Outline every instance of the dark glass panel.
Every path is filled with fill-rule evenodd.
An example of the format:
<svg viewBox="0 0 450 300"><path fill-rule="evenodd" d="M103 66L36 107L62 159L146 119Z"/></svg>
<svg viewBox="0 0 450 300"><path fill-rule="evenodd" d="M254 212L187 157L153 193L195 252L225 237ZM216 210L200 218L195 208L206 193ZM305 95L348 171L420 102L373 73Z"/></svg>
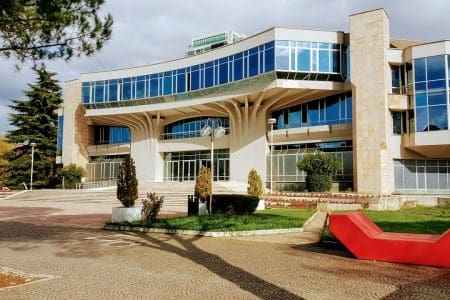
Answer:
<svg viewBox="0 0 450 300"><path fill-rule="evenodd" d="M326 119L327 121L338 120L339 118L339 100L335 98L327 98L326 103Z"/></svg>
<svg viewBox="0 0 450 300"><path fill-rule="evenodd" d="M258 75L258 53L254 53L256 54L251 54L249 57L249 74L250 78L252 76Z"/></svg>
<svg viewBox="0 0 450 300"><path fill-rule="evenodd" d="M191 90L196 90L200 88L200 72L197 70L191 72Z"/></svg>
<svg viewBox="0 0 450 300"><path fill-rule="evenodd" d="M294 128L301 127L301 112L300 110L301 106L296 106L289 109L289 128Z"/></svg>
<svg viewBox="0 0 450 300"><path fill-rule="evenodd" d="M427 80L445 79L445 56L441 55L442 56L438 56L428 57L426 61L427 61Z"/></svg>
<svg viewBox="0 0 450 300"><path fill-rule="evenodd" d="M426 82L418 82L420 83L415 83L415 90L416 92L421 91L426 91L427 87L426 89Z"/></svg>
<svg viewBox="0 0 450 300"><path fill-rule="evenodd" d="M82 89L82 102L85 104L90 103L90 87L88 84L87 86L83 86Z"/></svg>
<svg viewBox="0 0 450 300"><path fill-rule="evenodd" d="M122 100L130 100L131 98L131 81L124 79L122 85Z"/></svg>
<svg viewBox="0 0 450 300"><path fill-rule="evenodd" d="M219 65L219 84L229 83L228 82L228 63L224 63Z"/></svg>
<svg viewBox="0 0 450 300"><path fill-rule="evenodd" d="M319 72L330 72L330 52L327 50L320 50L319 53Z"/></svg>
<svg viewBox="0 0 450 300"><path fill-rule="evenodd" d="M416 107L425 106L427 105L427 93L425 92L421 93L416 93L415 98L416 96Z"/></svg>
<svg viewBox="0 0 450 300"><path fill-rule="evenodd" d="M446 80L436 80L434 81L429 81L427 82L429 91L430 90L433 89L446 89Z"/></svg>
<svg viewBox="0 0 450 300"><path fill-rule="evenodd" d="M145 81L141 80L136 82L136 99L141 99L146 97L145 92Z"/></svg>
<svg viewBox="0 0 450 300"><path fill-rule="evenodd" d="M95 87L95 102L98 103L100 102L104 102L104 85L98 85L96 86Z"/></svg>
<svg viewBox="0 0 450 300"><path fill-rule="evenodd" d="M428 130L428 108L426 107L417 107L416 110L416 128L417 132L429 131Z"/></svg>
<svg viewBox="0 0 450 300"><path fill-rule="evenodd" d="M150 97L154 97L159 96L158 87L158 79L151 79L150 82Z"/></svg>
<svg viewBox="0 0 450 300"><path fill-rule="evenodd" d="M109 84L108 99L106 100L111 101L117 101L118 99L118 85L116 84Z"/></svg>
<svg viewBox="0 0 450 300"><path fill-rule="evenodd" d="M414 74L415 82L425 81L426 79L426 73L425 62L425 58L420 58L422 59L415 59L414 62Z"/></svg>
<svg viewBox="0 0 450 300"><path fill-rule="evenodd" d="M204 75L205 73L205 87L210 87L214 85L214 71L213 67L206 67L205 70Z"/></svg>
<svg viewBox="0 0 450 300"><path fill-rule="evenodd" d="M183 74L178 74L177 77L177 93L182 93L186 92L186 76L183 72Z"/></svg>
<svg viewBox="0 0 450 300"><path fill-rule="evenodd" d="M243 69L242 65L243 63L243 59L241 58L237 59L235 59L233 63L234 65L234 81L241 80L243 76Z"/></svg>
<svg viewBox="0 0 450 300"><path fill-rule="evenodd" d="M441 105L437 106L430 106L429 109L429 129L430 131L439 130L444 130L448 129L447 107L446 105Z"/></svg>
<svg viewBox="0 0 450 300"><path fill-rule="evenodd" d="M266 47L265 54L265 72L269 72L274 70L275 55L274 48L267 49Z"/></svg>
<svg viewBox="0 0 450 300"><path fill-rule="evenodd" d="M447 104L447 99L446 94L447 94L446 90L442 90L440 91L436 91L428 92L428 105L438 105Z"/></svg>
<svg viewBox="0 0 450 300"><path fill-rule="evenodd" d="M319 122L319 109L317 100L312 102L308 103L308 122L310 126L317 126Z"/></svg>

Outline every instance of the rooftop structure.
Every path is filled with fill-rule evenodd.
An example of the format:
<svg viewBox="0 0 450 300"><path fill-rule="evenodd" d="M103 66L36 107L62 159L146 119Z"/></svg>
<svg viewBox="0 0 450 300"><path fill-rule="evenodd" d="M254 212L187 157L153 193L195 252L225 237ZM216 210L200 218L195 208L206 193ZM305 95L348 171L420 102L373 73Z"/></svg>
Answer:
<svg viewBox="0 0 450 300"><path fill-rule="evenodd" d="M200 54L222 46L234 43L245 38L245 35L237 33L233 31L224 31L222 32L206 36L199 38L193 39L191 43L188 47L186 51L186 56L190 56Z"/></svg>

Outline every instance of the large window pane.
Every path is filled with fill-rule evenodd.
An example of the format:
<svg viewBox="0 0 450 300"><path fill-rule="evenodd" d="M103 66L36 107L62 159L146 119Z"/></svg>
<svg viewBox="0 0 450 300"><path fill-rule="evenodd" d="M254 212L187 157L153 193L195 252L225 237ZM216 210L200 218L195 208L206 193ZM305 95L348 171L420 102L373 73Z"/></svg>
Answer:
<svg viewBox="0 0 450 300"><path fill-rule="evenodd" d="M421 93L416 93L415 98L416 96L416 107L425 106L427 106L427 93L425 92Z"/></svg>
<svg viewBox="0 0 450 300"><path fill-rule="evenodd" d="M428 111L427 107L420 107L416 108L416 128L417 132L429 131L428 130Z"/></svg>
<svg viewBox="0 0 450 300"><path fill-rule="evenodd" d="M240 80L243 78L243 60L242 58L236 59L236 57L233 63L234 65L234 79L235 81Z"/></svg>
<svg viewBox="0 0 450 300"><path fill-rule="evenodd" d="M319 72L330 72L330 52L327 50L320 50L319 53Z"/></svg>
<svg viewBox="0 0 450 300"><path fill-rule="evenodd" d="M178 74L177 77L177 88L176 92L178 93L182 93L186 92L186 76L183 72L183 74Z"/></svg>
<svg viewBox="0 0 450 300"><path fill-rule="evenodd" d="M97 85L95 88L95 103L104 102L104 85Z"/></svg>
<svg viewBox="0 0 450 300"><path fill-rule="evenodd" d="M228 82L228 63L224 63L219 65L219 84L229 83Z"/></svg>
<svg viewBox="0 0 450 300"><path fill-rule="evenodd" d="M249 56L249 76L254 76L258 74L258 53L256 53Z"/></svg>
<svg viewBox="0 0 450 300"><path fill-rule="evenodd" d="M118 99L118 85L116 84L109 84L108 99L106 100L111 101L117 101Z"/></svg>
<svg viewBox="0 0 450 300"><path fill-rule="evenodd" d="M308 104L308 122L311 126L315 126L318 125L319 119L319 111L318 102L311 102L309 103Z"/></svg>
<svg viewBox="0 0 450 300"><path fill-rule="evenodd" d="M339 99L333 98L328 98L326 101L326 119L327 121L338 120L339 118Z"/></svg>
<svg viewBox="0 0 450 300"><path fill-rule="evenodd" d="M437 91L429 92L428 95L428 105L444 105L447 103L447 99L446 94L447 94L445 90L440 90L442 91Z"/></svg>
<svg viewBox="0 0 450 300"><path fill-rule="evenodd" d="M205 87L209 87L213 86L214 80L214 70L212 66L210 67L205 68Z"/></svg>
<svg viewBox="0 0 450 300"><path fill-rule="evenodd" d="M445 57L443 56L434 56L432 57L428 57L427 60L427 80L445 79ZM417 78L416 81L418 81Z"/></svg>
<svg viewBox="0 0 450 300"><path fill-rule="evenodd" d="M299 71L305 72L309 72L311 67L310 66L311 61L310 54L311 53L310 49L298 49L297 56L297 66Z"/></svg>
<svg viewBox="0 0 450 300"><path fill-rule="evenodd" d="M429 109L429 129L430 131L437 130L444 130L448 128L447 113L447 106L445 105L440 105L438 106L430 106Z"/></svg>
<svg viewBox="0 0 450 300"><path fill-rule="evenodd" d="M269 72L274 70L274 63L275 59L274 48L270 48L265 50L265 72Z"/></svg>
<svg viewBox="0 0 450 300"><path fill-rule="evenodd" d="M125 78L124 80L123 78L122 91L122 100L130 100L131 98L131 79L129 78Z"/></svg>
<svg viewBox="0 0 450 300"><path fill-rule="evenodd" d="M279 70L289 70L289 48L281 47L276 47L276 69Z"/></svg>
<svg viewBox="0 0 450 300"><path fill-rule="evenodd" d="M415 59L414 62L414 77L416 82L425 81L426 79L426 73L425 62L425 58L420 58L422 59Z"/></svg>
<svg viewBox="0 0 450 300"><path fill-rule="evenodd" d="M136 99L140 99L145 98L145 81L141 80L136 82Z"/></svg>
<svg viewBox="0 0 450 300"><path fill-rule="evenodd" d="M82 102L85 104L90 103L90 87L88 84L87 86L83 86L82 91Z"/></svg>

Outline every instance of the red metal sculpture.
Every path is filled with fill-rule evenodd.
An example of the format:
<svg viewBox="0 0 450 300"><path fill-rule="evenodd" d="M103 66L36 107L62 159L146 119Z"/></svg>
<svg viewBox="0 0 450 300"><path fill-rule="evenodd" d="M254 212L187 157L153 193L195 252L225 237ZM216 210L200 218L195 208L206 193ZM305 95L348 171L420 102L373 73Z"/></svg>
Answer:
<svg viewBox="0 0 450 300"><path fill-rule="evenodd" d="M339 241L343 244L359 259L374 260L412 264L436 266L450 267L450 229L440 236L435 235L417 234L395 233L384 232L365 215L360 212L354 212L342 214L331 214L329 217L329 227L331 231Z"/></svg>

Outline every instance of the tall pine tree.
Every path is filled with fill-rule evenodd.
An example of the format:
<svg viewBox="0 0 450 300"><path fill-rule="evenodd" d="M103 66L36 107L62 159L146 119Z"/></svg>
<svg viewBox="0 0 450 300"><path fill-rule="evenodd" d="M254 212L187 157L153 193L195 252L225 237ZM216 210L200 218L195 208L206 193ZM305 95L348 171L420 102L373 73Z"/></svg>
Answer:
<svg viewBox="0 0 450 300"><path fill-rule="evenodd" d="M36 143L34 157L34 163L33 186L40 187L48 185L50 177L54 175L55 171L56 142L57 138L57 109L62 102L62 95L61 88L53 77L57 74L48 71L43 66L34 69L37 76L35 84L29 84L30 89L24 93L28 100L13 100L13 104L9 106L14 112L9 116L10 123L16 130L9 131L6 137L9 143L20 144L27 140L31 143ZM7 167L9 172L10 178L8 182L9 186L19 186L23 182L28 183L30 179L31 155L32 150L30 145L23 145L16 148L13 154L9 157Z"/></svg>

